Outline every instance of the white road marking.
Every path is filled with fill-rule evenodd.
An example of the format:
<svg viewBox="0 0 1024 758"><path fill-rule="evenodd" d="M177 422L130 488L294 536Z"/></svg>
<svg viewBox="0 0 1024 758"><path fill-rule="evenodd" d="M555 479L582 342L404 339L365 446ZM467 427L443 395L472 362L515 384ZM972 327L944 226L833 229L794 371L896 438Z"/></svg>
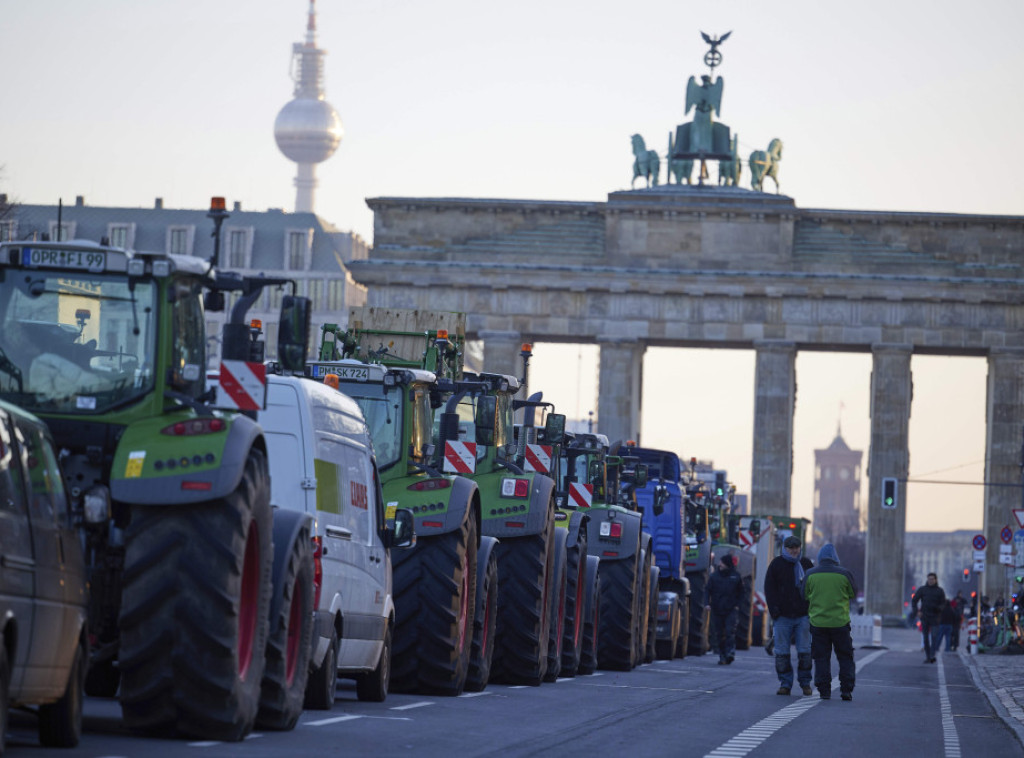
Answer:
<svg viewBox="0 0 1024 758"><path fill-rule="evenodd" d="M391 710L397 710L401 711L413 709L428 706L434 705L435 703L431 701L422 701L400 706L392 707Z"/></svg>
<svg viewBox="0 0 1024 758"><path fill-rule="evenodd" d="M480 692L465 692L461 693L458 697L463 698L472 698L476 697L490 695L494 693L487 691L482 691Z"/></svg>
<svg viewBox="0 0 1024 758"><path fill-rule="evenodd" d="M785 707L756 723L717 748L706 754L705 758L740 758L748 754L759 746L780 729L822 702L818 697L806 697ZM856 663L858 671L883 654L886 650L877 650ZM831 684L833 690L839 689L838 678L834 678ZM955 757L947 754L947 758Z"/></svg>
<svg viewBox="0 0 1024 758"><path fill-rule="evenodd" d="M349 714L340 716L327 718L313 721L303 722L302 726L321 726L338 723L361 718L363 716Z"/></svg>
<svg viewBox="0 0 1024 758"><path fill-rule="evenodd" d="M945 758L961 758L961 750L959 741L951 711L951 706L946 681L943 662L941 657L937 657L939 689L940 709L942 723Z"/></svg>

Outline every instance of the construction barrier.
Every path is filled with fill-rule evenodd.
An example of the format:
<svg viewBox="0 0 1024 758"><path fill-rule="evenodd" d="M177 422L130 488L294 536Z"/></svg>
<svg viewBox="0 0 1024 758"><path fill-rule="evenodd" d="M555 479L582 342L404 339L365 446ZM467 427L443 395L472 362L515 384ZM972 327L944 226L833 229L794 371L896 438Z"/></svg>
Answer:
<svg viewBox="0 0 1024 758"><path fill-rule="evenodd" d="M968 654L978 654L978 633L977 618L973 617L967 620L968 640Z"/></svg>
<svg viewBox="0 0 1024 758"><path fill-rule="evenodd" d="M882 646L882 615L859 615L851 616L851 637L855 646L863 647L878 648Z"/></svg>

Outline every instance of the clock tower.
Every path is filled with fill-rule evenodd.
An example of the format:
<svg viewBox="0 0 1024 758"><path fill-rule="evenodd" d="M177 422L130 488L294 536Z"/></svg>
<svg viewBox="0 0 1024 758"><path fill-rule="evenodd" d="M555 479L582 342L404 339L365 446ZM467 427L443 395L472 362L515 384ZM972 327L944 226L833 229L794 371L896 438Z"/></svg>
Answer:
<svg viewBox="0 0 1024 758"><path fill-rule="evenodd" d="M861 512L860 505L862 451L851 450L842 437L840 426L833 441L826 449L815 449L815 479L813 527L819 542L836 541L841 537L859 532Z"/></svg>

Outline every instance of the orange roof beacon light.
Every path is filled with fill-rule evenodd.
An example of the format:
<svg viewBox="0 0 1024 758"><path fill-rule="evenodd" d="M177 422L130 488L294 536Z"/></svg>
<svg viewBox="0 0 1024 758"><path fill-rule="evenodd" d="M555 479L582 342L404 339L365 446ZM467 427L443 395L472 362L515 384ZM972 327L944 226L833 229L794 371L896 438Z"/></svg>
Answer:
<svg viewBox="0 0 1024 758"><path fill-rule="evenodd" d="M210 211L222 211L226 209L226 203L224 197L212 197L211 200Z"/></svg>
<svg viewBox="0 0 1024 758"><path fill-rule="evenodd" d="M449 335L448 330L444 329L437 329L437 340L447 340Z"/></svg>
<svg viewBox="0 0 1024 758"><path fill-rule="evenodd" d="M259 319L252 319L250 323L250 327L255 330L260 331L262 330L262 321Z"/></svg>
<svg viewBox="0 0 1024 758"><path fill-rule="evenodd" d="M527 355L532 354L532 343L522 343L521 348L521 353Z"/></svg>
<svg viewBox="0 0 1024 758"><path fill-rule="evenodd" d="M325 385L339 391L340 383L339 375L330 373L325 376L324 381Z"/></svg>

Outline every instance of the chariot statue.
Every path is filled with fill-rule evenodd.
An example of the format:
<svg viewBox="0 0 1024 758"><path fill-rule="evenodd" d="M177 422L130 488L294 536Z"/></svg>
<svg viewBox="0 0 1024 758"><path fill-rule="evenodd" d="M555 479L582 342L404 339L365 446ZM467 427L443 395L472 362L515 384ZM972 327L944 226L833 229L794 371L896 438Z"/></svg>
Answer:
<svg viewBox="0 0 1024 758"><path fill-rule="evenodd" d="M749 158L749 166L751 173L751 186L753 190L762 192L764 179L769 176L774 182L777 195L779 191L778 170L781 161L783 144L780 139L776 138L770 141L767 151L756 150L752 152Z"/></svg>
<svg viewBox="0 0 1024 758"><path fill-rule="evenodd" d="M642 177L646 179L648 188L658 185L660 169L660 159L656 151L647 149L643 137L637 133L631 136L633 154L635 158L633 166L633 178L631 187L635 186L636 179Z"/></svg>

